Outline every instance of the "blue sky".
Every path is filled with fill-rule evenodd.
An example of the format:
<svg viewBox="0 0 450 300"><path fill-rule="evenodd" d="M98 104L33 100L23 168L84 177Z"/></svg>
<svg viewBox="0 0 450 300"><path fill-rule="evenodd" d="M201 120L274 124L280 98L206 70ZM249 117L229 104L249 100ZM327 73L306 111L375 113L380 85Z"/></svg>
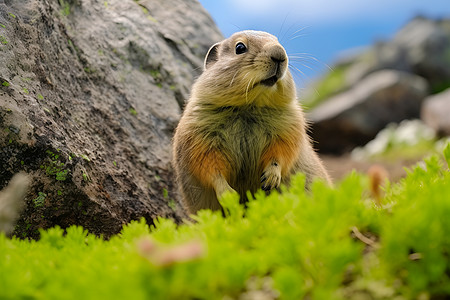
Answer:
<svg viewBox="0 0 450 300"><path fill-rule="evenodd" d="M210 13L225 37L230 36L234 32L246 29L262 30L276 35L284 46L289 54L298 53L308 53L319 61L311 60L307 63L310 68L296 64L304 73L306 78L313 78L327 69L326 64L331 65L338 55L346 50L367 46L378 40L385 40L391 37L414 16L423 15L434 18L443 17L450 17L450 0L311 0L199 0ZM297 74L297 82L301 85L307 82Z"/></svg>

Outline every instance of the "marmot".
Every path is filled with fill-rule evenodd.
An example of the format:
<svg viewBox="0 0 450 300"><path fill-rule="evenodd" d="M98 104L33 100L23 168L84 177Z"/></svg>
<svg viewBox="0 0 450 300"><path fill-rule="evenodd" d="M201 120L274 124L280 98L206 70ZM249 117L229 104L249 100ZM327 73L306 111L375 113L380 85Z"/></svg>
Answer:
<svg viewBox="0 0 450 300"><path fill-rule="evenodd" d="M212 46L207 53L204 63L204 71L194 84L183 114L175 132L173 143L174 167L184 202L191 214L204 208L222 209L218 199L225 191L235 191L241 196L241 202L245 202L247 191L253 193L261 188L266 191L279 187L280 183L288 183L291 174L302 171L306 175L307 185L315 176L329 182L329 177L318 156L315 152L306 133L306 124L302 110L296 98L296 90L292 76L288 69L288 56L276 37L265 32L255 31L243 31L234 34L229 38Z"/></svg>

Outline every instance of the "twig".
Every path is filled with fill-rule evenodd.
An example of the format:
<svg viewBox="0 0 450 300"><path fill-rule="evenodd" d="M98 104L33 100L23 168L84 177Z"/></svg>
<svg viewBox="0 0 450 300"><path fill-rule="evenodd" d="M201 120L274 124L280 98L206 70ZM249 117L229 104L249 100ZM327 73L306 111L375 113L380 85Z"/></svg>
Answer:
<svg viewBox="0 0 450 300"><path fill-rule="evenodd" d="M365 236L359 231L357 227L352 227L352 231L356 238L357 238L365 244L374 248L377 249L379 248L379 244L369 238Z"/></svg>

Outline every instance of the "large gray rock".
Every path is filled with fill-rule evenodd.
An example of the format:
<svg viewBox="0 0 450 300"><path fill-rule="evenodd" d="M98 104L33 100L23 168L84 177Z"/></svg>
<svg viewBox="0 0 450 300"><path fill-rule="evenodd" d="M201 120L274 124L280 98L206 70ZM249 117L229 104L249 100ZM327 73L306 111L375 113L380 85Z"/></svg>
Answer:
<svg viewBox="0 0 450 300"><path fill-rule="evenodd" d="M399 122L404 119L419 117L421 104L428 91L428 83L421 77L403 72L391 70L384 70L373 73L349 90L333 97L307 114L307 118L312 122L312 138L318 142L317 147L321 152L345 152L359 145L363 145L375 137L378 132L391 122Z"/></svg>
<svg viewBox="0 0 450 300"><path fill-rule="evenodd" d="M223 38L213 22L197 0L112 0L104 1L82 0L14 0L0 1L0 188L6 185L15 172L24 171L31 175L31 188L26 197L26 206L15 232L21 236L36 236L37 228L58 225L64 227L78 223L94 233L108 236L117 232L124 223L144 216L150 224L156 216L171 217L178 221L186 215L177 203L171 165L171 137L193 80L200 73L203 58L210 45Z"/></svg>
<svg viewBox="0 0 450 300"><path fill-rule="evenodd" d="M320 101L326 101L331 96L351 88L366 77L375 72L386 69L402 71L418 75L426 79L430 86L430 93L438 93L450 87L450 19L437 20L420 17L416 17L407 24L390 40L377 42L372 46L352 52L336 62L330 72L313 84L303 92L305 105L309 106Z"/></svg>
<svg viewBox="0 0 450 300"><path fill-rule="evenodd" d="M443 92L426 98L422 106L421 113L421 117L424 122L429 126L435 130L439 135L446 136L450 136L450 89Z"/></svg>
<svg viewBox="0 0 450 300"><path fill-rule="evenodd" d="M423 77L430 83L432 91L438 91L447 86L450 86L450 57L448 54L450 50L450 20L434 20L421 17L417 17L410 22L397 33L392 40L384 42L378 42L373 47L356 59L354 64L350 67L347 73L348 84L352 84L363 78L369 74L378 70L385 69L393 69L413 73Z"/></svg>

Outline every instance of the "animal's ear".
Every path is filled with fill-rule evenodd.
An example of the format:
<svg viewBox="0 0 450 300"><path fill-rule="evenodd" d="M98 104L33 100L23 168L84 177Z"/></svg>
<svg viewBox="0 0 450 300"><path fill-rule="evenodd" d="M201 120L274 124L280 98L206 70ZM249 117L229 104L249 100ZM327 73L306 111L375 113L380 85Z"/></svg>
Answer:
<svg viewBox="0 0 450 300"><path fill-rule="evenodd" d="M211 66L216 62L218 61L218 52L220 43L216 43L210 48L205 58L204 64L204 68L205 70Z"/></svg>

